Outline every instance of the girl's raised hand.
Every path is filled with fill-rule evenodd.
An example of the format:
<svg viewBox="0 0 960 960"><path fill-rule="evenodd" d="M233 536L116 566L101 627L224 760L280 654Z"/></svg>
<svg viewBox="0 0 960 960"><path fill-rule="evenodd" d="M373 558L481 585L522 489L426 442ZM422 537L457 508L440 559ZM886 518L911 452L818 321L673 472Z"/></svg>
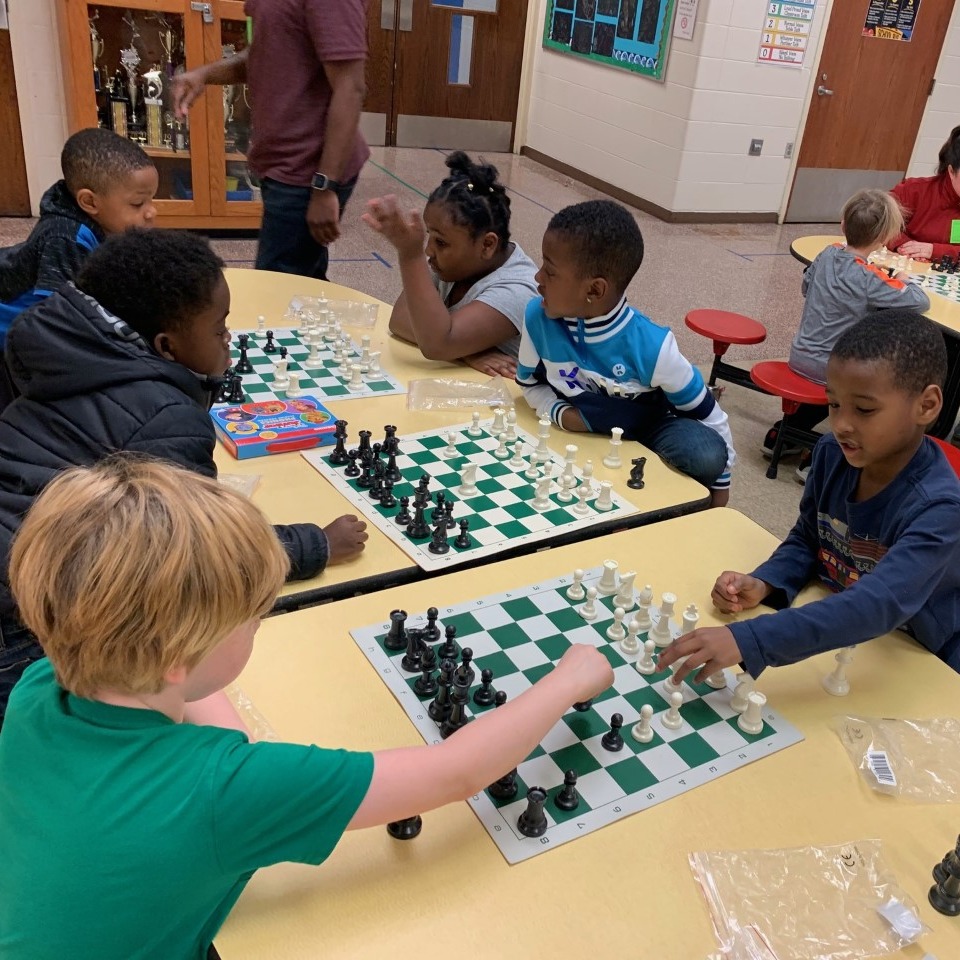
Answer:
<svg viewBox="0 0 960 960"><path fill-rule="evenodd" d="M374 198L368 202L368 208L361 219L383 236L395 247L401 259L423 258L426 239L426 232L420 213L411 210L405 217L400 210L395 195L387 195L382 198Z"/></svg>

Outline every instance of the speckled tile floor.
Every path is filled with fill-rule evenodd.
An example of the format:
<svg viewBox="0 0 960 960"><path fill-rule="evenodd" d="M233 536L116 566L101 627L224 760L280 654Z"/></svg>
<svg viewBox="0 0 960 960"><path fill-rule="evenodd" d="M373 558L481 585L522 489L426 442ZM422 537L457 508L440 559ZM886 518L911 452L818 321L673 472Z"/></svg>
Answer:
<svg viewBox="0 0 960 960"><path fill-rule="evenodd" d="M710 343L683 326L684 314L697 307L715 307L744 313L766 324L767 341L752 347L732 347L727 359L735 363L785 357L801 311L801 266L789 253L790 242L798 236L837 232L837 225L726 224L722 225L670 225L635 210L645 241L645 260L628 293L631 302L657 322L671 325L686 356L706 370L712 357ZM393 249L358 219L369 198L395 192L402 203L418 209L446 172L441 151L375 147L344 217L342 237L332 249L330 279L393 303L401 289ZM730 417L738 458L730 504L782 538L795 521L801 488L794 480L795 461L784 461L777 480L767 480L759 445L767 428L779 415L779 400L728 384L720 402ZM490 154L511 194L513 238L538 262L541 236L552 214L565 205L604 195L524 157ZM230 266L252 267L256 240L216 238L212 244ZM27 219L0 219L0 247L25 239L34 221Z"/></svg>

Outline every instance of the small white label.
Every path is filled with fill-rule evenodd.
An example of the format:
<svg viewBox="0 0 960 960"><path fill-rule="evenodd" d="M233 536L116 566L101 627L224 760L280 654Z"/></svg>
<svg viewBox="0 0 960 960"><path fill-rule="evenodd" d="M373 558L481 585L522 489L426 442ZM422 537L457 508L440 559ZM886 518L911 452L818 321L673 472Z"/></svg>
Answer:
<svg viewBox="0 0 960 960"><path fill-rule="evenodd" d="M881 785L892 786L896 786L897 782L886 751L867 751L867 761L871 771L877 780Z"/></svg>
<svg viewBox="0 0 960 960"><path fill-rule="evenodd" d="M922 925L917 915L909 907L892 897L887 903L877 907L877 911L907 943L911 943L917 939L923 931Z"/></svg>

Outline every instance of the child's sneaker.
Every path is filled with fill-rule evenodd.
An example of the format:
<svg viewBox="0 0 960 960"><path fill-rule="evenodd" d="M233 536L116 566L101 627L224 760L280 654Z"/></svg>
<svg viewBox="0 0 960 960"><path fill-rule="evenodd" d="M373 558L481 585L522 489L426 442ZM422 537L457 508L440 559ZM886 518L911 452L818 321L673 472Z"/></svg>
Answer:
<svg viewBox="0 0 960 960"><path fill-rule="evenodd" d="M767 459L771 459L773 455L773 450L777 440L779 429L779 422L775 426L771 427L766 434L762 443L762 454ZM803 447L796 445L792 445L785 443L781 451L781 457L792 456L802 453Z"/></svg>
<svg viewBox="0 0 960 960"><path fill-rule="evenodd" d="M799 464L795 472L795 478L800 485L805 485L811 464L812 460L812 456L809 450L804 450Z"/></svg>

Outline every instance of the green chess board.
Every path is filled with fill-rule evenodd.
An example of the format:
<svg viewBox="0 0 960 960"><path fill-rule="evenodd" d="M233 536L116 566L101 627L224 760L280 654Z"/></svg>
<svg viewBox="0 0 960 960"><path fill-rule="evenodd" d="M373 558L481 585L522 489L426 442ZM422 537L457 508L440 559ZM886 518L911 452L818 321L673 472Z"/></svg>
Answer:
<svg viewBox="0 0 960 960"><path fill-rule="evenodd" d="M642 676L634 667L639 655L623 652L620 643L608 640L606 631L613 621L613 597L597 597L598 618L588 623L578 612L581 603L566 597L573 576L565 576L439 610L438 627L442 638L447 625L456 626L456 643L473 651L476 679L471 691L468 711L479 722L492 707L479 707L472 701L483 669L493 670L493 687L514 699L551 670L572 642L597 646L614 668L614 684L582 712L571 708L517 769L517 795L511 800L497 800L485 791L467 800L508 862L517 863L670 799L803 740L801 733L770 708L763 707L763 730L754 736L738 728L738 714L731 706L735 678L728 672L725 690L685 681L681 686L683 727L669 730L661 721L669 706L669 691L663 687L670 670ZM419 675L402 669L403 651L387 651L383 642L390 625L387 610L384 621L352 631L354 639L428 744L440 742L438 726L426 709L433 697L419 697L412 686ZM526 791L535 785L546 790L547 831L539 838L526 837L517 829L517 820L526 807ZM574 811L561 811L553 802L569 769L577 772L580 804ZM640 744L629 734L645 703L653 707L653 740ZM612 753L600 745L614 712L623 716L623 749ZM408 616L407 628L426 625L425 611ZM602 571L598 568L586 571L584 586L596 585ZM659 621L659 607L650 606L651 623ZM679 635L679 628L671 621L671 637Z"/></svg>
<svg viewBox="0 0 960 960"><path fill-rule="evenodd" d="M406 393L406 388L382 369L377 374L364 374L362 389L349 390L350 371L338 365L328 344L323 344L318 352L323 367L308 369L304 364L310 351L295 329L275 329L274 341L278 348L287 348L288 370L300 374L299 387L301 394L315 397L321 402L374 396ZM265 354L262 348L267 339L265 333L256 330L234 331L231 346L231 365L239 360L237 336L244 333L249 336L247 355L254 372L243 375L244 403L253 403L279 399L286 400L287 394L274 388L274 360L279 359L279 353ZM353 343L354 359L359 361L361 351Z"/></svg>
<svg viewBox="0 0 960 960"><path fill-rule="evenodd" d="M952 274L933 271L925 274L912 276L911 280L921 286L928 294L932 292L951 300L960 303L960 274Z"/></svg>

